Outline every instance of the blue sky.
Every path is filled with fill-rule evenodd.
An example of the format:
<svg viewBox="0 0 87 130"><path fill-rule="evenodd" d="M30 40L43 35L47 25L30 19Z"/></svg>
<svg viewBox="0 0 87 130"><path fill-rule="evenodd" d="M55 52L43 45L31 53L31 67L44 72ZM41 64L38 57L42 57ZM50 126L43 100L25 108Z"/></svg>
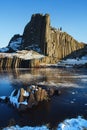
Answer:
<svg viewBox="0 0 87 130"><path fill-rule="evenodd" d="M26 24L30 21L31 15L37 13L41 13L46 14L44 13L49 13L51 18L51 25L54 27L59 28L57 27L62 27L63 31L67 32L68 33L73 36L76 40L80 41L85 42L87 43L87 0L0 0L0 47L2 47L7 46L11 38L14 34L23 34L23 31Z"/></svg>

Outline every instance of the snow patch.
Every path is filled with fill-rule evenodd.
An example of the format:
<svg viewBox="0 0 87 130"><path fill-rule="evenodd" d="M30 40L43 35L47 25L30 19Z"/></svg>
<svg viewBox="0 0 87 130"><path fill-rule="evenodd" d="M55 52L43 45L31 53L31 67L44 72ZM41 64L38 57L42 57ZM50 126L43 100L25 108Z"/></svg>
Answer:
<svg viewBox="0 0 87 130"><path fill-rule="evenodd" d="M11 94L10 98L9 96L11 104L14 104L12 105L17 107L18 109L19 107L18 99L20 95L20 90L18 90L18 92L16 96L14 96L14 94L16 90L14 90Z"/></svg>
<svg viewBox="0 0 87 130"><path fill-rule="evenodd" d="M21 51L17 51L17 53L15 53L15 57L16 56L19 58L27 60L30 59L36 59L44 57L44 55L42 55L36 52L31 50L32 51L23 50Z"/></svg>
<svg viewBox="0 0 87 130"><path fill-rule="evenodd" d="M1 96L0 99L5 100L6 98L6 96Z"/></svg>
<svg viewBox="0 0 87 130"><path fill-rule="evenodd" d="M61 123L58 125L58 129L56 130L80 130L87 129L87 120L84 119L79 116L78 118L67 119L62 123Z"/></svg>
<svg viewBox="0 0 87 130"><path fill-rule="evenodd" d="M29 96L29 92L25 91L23 95L23 96L28 97Z"/></svg>
<svg viewBox="0 0 87 130"><path fill-rule="evenodd" d="M6 57L13 58L14 56L25 60L35 59L42 58L45 56L43 55L42 55L36 52L31 50L32 51L23 50L22 51L18 51L15 53L0 53L1 58L2 57Z"/></svg>
<svg viewBox="0 0 87 130"><path fill-rule="evenodd" d="M82 65L86 63L87 63L87 55L84 56L80 58L73 59L69 59L63 60L57 64L59 65L57 66L61 65L59 66L66 66L70 67L68 66L78 65Z"/></svg>
<svg viewBox="0 0 87 130"><path fill-rule="evenodd" d="M22 38L17 38L16 40L11 42L9 48L10 46L13 50L17 51L22 43Z"/></svg>

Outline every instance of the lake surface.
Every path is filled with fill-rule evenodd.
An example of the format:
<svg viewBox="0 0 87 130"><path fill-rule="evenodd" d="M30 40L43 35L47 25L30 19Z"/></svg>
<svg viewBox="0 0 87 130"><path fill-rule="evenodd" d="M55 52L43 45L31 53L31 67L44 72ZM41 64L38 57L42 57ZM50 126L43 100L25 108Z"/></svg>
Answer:
<svg viewBox="0 0 87 130"><path fill-rule="evenodd" d="M47 102L40 103L38 106L36 106L29 110L24 112L20 112L18 111L10 105L9 104L1 103L0 104L0 127L5 127L9 124L10 120L15 120L15 123L21 126L29 125L30 126L34 126L45 125L45 124L49 125L49 127L54 128L62 121L68 118L77 117L78 115L83 116L86 120L87 118L87 71L86 69L82 69L62 68L43 68L41 69L38 68L34 69L26 69L6 70L0 70L0 96L10 96L11 92L15 89L23 87L24 89L31 84L43 85L49 87L55 87L55 86L60 90L61 94L58 96L54 96L51 101Z"/></svg>

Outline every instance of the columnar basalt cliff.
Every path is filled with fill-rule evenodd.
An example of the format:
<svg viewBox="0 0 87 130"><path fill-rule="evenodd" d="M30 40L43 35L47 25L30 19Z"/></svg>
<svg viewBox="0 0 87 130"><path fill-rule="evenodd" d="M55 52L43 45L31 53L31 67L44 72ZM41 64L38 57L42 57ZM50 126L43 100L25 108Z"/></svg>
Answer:
<svg viewBox="0 0 87 130"><path fill-rule="evenodd" d="M85 45L81 43L80 43L77 41L75 39L65 32L62 32L62 31L58 29L58 30L50 26L50 16L47 14L43 16L44 15L37 14L35 15L33 15L30 22L27 24L24 30L23 37L24 41L22 45L23 49L26 45L26 48L32 47L32 45L35 46L36 46L36 45L40 47L42 53L45 55L52 57L58 57L56 58L61 59L68 55L72 52L78 50L82 48L84 48Z"/></svg>
<svg viewBox="0 0 87 130"><path fill-rule="evenodd" d="M8 67L14 68L21 67L37 67L41 65L50 64L54 64L66 57L70 55L71 54L73 54L72 57L76 57L77 55L77 51L79 52L78 55L79 58L79 53L82 52L81 50L85 51L84 50L85 46L86 48L86 44L82 43L80 43L77 41L71 36L65 32L64 32L60 29L56 29L52 27L51 28L50 22L50 18L49 14L41 15L43 14L33 14L29 23L25 26L24 31L22 36L18 34L13 37L10 41L8 47L7 45L6 49L2 49L2 52L10 52L15 52L19 50L33 50L40 53L44 55L45 56L40 58L26 59L28 60L18 57L14 56L13 58L11 57L5 56L7 57L2 56L2 53L0 55L0 66L1 68Z"/></svg>

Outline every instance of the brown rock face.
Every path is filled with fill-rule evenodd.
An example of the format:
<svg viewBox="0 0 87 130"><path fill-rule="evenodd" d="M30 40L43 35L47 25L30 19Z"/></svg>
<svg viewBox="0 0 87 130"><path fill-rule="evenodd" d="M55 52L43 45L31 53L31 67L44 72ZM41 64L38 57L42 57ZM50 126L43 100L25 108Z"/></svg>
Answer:
<svg viewBox="0 0 87 130"><path fill-rule="evenodd" d="M41 51L43 54L48 56L51 57L57 58L58 59L56 60L61 59L73 52L82 48L84 48L85 44L77 42L74 38L65 32L62 32L62 31L58 29L58 30L50 26L50 16L48 14L44 15L38 14L34 14L36 15L32 15L31 20L26 26L24 30L23 36L24 42L22 45L23 49L26 45L27 48L31 47L33 46L31 45L38 46L41 50ZM30 48L32 49L34 48Z"/></svg>
<svg viewBox="0 0 87 130"><path fill-rule="evenodd" d="M20 95L18 100L19 102L23 102L24 100L24 95L25 91L22 87L20 90Z"/></svg>
<svg viewBox="0 0 87 130"><path fill-rule="evenodd" d="M41 88L40 86L38 89L39 90L35 92L35 98L37 102L45 100L48 100L48 96L49 98L47 91L46 90Z"/></svg>

